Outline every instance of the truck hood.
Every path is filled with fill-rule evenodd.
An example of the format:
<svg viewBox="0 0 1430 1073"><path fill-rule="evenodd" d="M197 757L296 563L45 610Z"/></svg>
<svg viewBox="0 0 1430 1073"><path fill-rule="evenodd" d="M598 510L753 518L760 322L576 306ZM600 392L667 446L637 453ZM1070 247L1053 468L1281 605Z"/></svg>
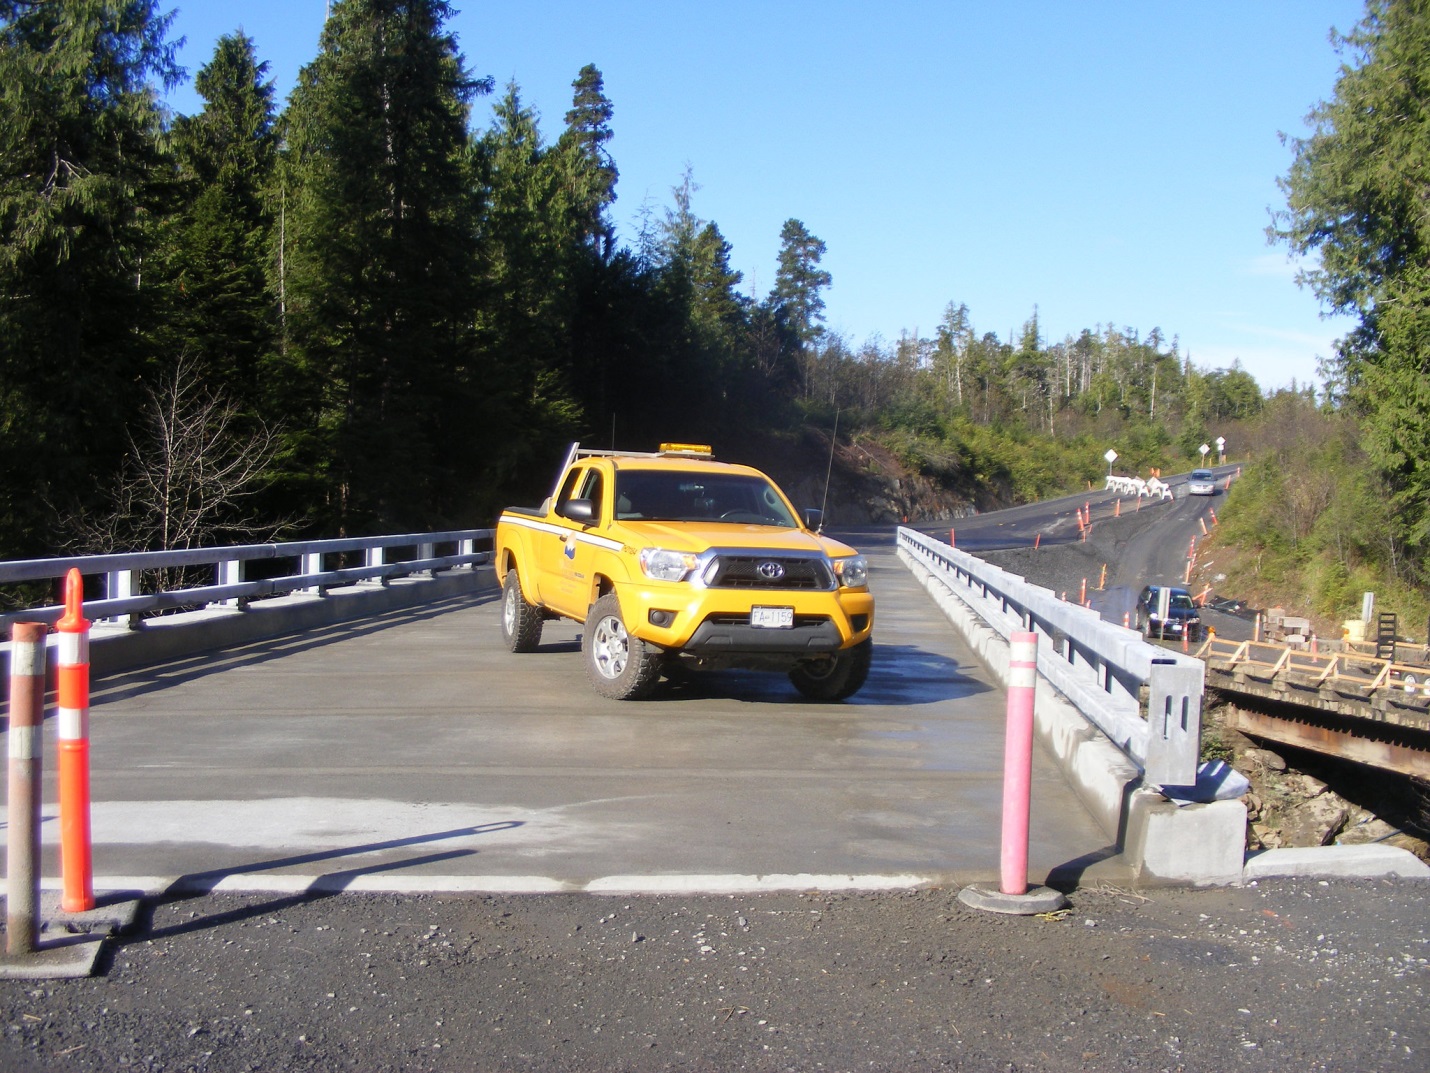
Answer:
<svg viewBox="0 0 1430 1073"><path fill-rule="evenodd" d="M618 534L625 542L635 548L654 547L698 553L710 548L743 548L773 551L821 553L831 558L840 558L857 554L855 549L839 541L802 529L794 529L739 523L693 522L625 521L612 526L612 536Z"/></svg>

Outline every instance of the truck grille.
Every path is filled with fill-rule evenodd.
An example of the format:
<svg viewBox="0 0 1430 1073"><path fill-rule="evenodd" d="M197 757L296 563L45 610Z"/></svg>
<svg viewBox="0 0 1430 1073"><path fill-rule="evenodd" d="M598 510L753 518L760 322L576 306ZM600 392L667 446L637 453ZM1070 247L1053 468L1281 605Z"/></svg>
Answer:
<svg viewBox="0 0 1430 1073"><path fill-rule="evenodd" d="M835 579L828 561L824 558L750 554L731 554L722 552L714 559L705 576L709 587L770 590L797 590L828 591L835 589Z"/></svg>

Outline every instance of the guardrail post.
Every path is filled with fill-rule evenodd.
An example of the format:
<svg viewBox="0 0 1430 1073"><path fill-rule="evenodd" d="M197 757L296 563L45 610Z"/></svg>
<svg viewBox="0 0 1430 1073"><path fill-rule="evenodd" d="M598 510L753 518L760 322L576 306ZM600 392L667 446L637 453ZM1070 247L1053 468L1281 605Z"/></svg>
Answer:
<svg viewBox="0 0 1430 1073"><path fill-rule="evenodd" d="M300 573L304 575L314 575L322 573L323 558L321 552L307 552L300 557ZM321 586L313 586L303 590L304 592L325 595L325 589Z"/></svg>
<svg viewBox="0 0 1430 1073"><path fill-rule="evenodd" d="M6 903L7 953L12 956L35 952L38 943L39 921L38 915L43 726L47 626L41 623L15 623L12 628L8 748L7 884Z"/></svg>
<svg viewBox="0 0 1430 1073"><path fill-rule="evenodd" d="M105 594L107 599L118 599L127 598L137 595L137 570L121 570L105 573ZM102 620L110 624L127 626L132 629L139 625L141 616L138 612Z"/></svg>
<svg viewBox="0 0 1430 1073"><path fill-rule="evenodd" d="M466 538L458 541L458 554L462 556L470 556L475 554L475 539ZM474 571L478 569L478 564L474 562L466 564L467 569Z"/></svg>
<svg viewBox="0 0 1430 1073"><path fill-rule="evenodd" d="M1204 687L1201 667L1180 665L1172 661L1153 660L1149 682L1148 715L1148 735L1144 777L1147 784L1155 786L1188 786L1195 783L1200 757L1202 695Z"/></svg>
<svg viewBox="0 0 1430 1073"><path fill-rule="evenodd" d="M232 559L224 559L216 562L216 584L220 586L234 585L240 583L242 579L242 564L240 560ZM217 602L216 606L230 607L237 608L241 606L238 598L224 599Z"/></svg>
<svg viewBox="0 0 1430 1073"><path fill-rule="evenodd" d="M385 565L385 553L386 549L380 546L366 548L366 564L370 567L376 567ZM385 587L389 584L389 579L384 576L369 580Z"/></svg>
<svg viewBox="0 0 1430 1073"><path fill-rule="evenodd" d="M427 560L435 557L435 545L431 543L425 543L417 545L417 558L420 560ZM435 577L439 571L435 567L426 571L430 576Z"/></svg>

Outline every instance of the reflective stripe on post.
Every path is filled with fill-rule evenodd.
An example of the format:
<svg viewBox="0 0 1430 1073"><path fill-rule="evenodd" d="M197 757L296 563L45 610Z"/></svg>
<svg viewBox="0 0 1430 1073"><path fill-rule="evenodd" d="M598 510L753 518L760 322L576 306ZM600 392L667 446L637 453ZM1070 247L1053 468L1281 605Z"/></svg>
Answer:
<svg viewBox="0 0 1430 1073"><path fill-rule="evenodd" d="M84 912L94 908L90 814L89 715L89 621L82 616L82 579L78 569L72 568L65 579L65 614L56 625L58 636L58 768L60 807L62 886L62 908L67 912Z"/></svg>
<svg viewBox="0 0 1430 1073"><path fill-rule="evenodd" d="M1030 632L1018 632L1011 635L1004 773L1000 891L1004 894L1021 895L1028 892L1027 878L1036 666L1037 634Z"/></svg>
<svg viewBox="0 0 1430 1073"><path fill-rule="evenodd" d="M45 691L45 640L48 628L41 623L16 623L12 628L8 746L8 802L6 914L6 948L9 955L29 954L37 949L39 928L38 912L43 731L43 715Z"/></svg>

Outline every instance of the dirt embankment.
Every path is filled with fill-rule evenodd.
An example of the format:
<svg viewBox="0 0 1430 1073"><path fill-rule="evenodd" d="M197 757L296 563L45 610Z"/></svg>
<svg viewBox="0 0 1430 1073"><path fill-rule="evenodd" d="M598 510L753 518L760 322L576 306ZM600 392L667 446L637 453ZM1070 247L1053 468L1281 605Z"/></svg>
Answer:
<svg viewBox="0 0 1430 1073"><path fill-rule="evenodd" d="M989 509L988 494L976 486L971 477L959 487L948 487L908 468L892 451L868 437L856 435L852 440L841 435L831 454L829 433L825 430L809 427L784 436L754 433L746 440L720 448L719 458L755 465L773 477L800 508L823 507L828 524L838 527L911 521L940 521L964 516L978 509Z"/></svg>

